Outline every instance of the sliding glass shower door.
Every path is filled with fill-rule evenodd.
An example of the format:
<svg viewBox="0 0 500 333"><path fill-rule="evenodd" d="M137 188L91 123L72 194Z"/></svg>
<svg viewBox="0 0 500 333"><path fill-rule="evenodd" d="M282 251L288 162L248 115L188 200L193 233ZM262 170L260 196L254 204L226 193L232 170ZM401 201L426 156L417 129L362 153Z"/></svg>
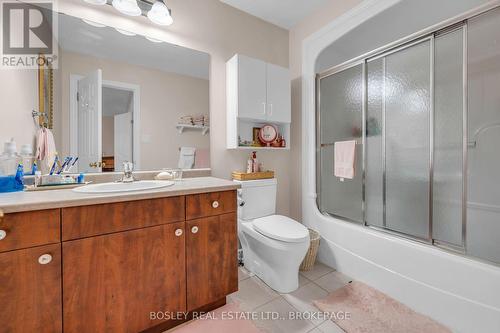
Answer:
<svg viewBox="0 0 500 333"><path fill-rule="evenodd" d="M500 128L500 6L494 9L416 39L354 60L318 75L317 82L317 144L318 168L317 173L318 207L324 213L345 218L379 229L500 264ZM334 143L347 140L356 140L355 179L342 179L334 176Z"/></svg>
<svg viewBox="0 0 500 333"><path fill-rule="evenodd" d="M322 101L319 115L321 127L318 138L319 146L321 153L318 161L320 177L318 188L320 192L319 201L320 208L323 212L361 223L363 222L362 201L362 159L361 139L362 133L363 77L362 63L333 74L322 80L319 88ZM354 180L340 179L334 176L334 142L356 139L356 163Z"/></svg>
<svg viewBox="0 0 500 333"><path fill-rule="evenodd" d="M367 65L368 98L367 109L367 121L372 124L380 124L381 133L373 136L368 125L367 146L366 202L368 207L365 220L368 225L382 226L387 229L425 239L429 238L429 229L430 147L431 111L432 107L431 96L432 83L431 72L431 40L427 39L411 45L368 60ZM382 202L382 212L378 208Z"/></svg>

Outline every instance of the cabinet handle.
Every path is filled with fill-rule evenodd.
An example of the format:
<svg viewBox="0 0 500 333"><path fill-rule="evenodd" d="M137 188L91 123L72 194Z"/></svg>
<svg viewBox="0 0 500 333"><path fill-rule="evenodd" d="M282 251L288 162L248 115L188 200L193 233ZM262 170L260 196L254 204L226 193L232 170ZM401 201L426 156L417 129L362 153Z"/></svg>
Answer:
<svg viewBox="0 0 500 333"><path fill-rule="evenodd" d="M272 116L273 112L273 105L271 102L269 105L269 116Z"/></svg>
<svg viewBox="0 0 500 333"><path fill-rule="evenodd" d="M262 102L263 110L262 114L265 115L266 113L266 102Z"/></svg>
<svg viewBox="0 0 500 333"><path fill-rule="evenodd" d="M2 240L6 238L7 234L6 230L0 230L0 240Z"/></svg>
<svg viewBox="0 0 500 333"><path fill-rule="evenodd" d="M176 229L175 231L175 235L178 237L182 235L183 234L183 230L181 229Z"/></svg>
<svg viewBox="0 0 500 333"><path fill-rule="evenodd" d="M215 209L219 207L219 202L217 201L213 201L212 203L212 207Z"/></svg>
<svg viewBox="0 0 500 333"><path fill-rule="evenodd" d="M198 227L197 226L193 226L191 229L191 231L194 235L195 234L198 232Z"/></svg>
<svg viewBox="0 0 500 333"><path fill-rule="evenodd" d="M52 256L49 254L43 254L38 258L38 262L43 265L49 264L52 260Z"/></svg>

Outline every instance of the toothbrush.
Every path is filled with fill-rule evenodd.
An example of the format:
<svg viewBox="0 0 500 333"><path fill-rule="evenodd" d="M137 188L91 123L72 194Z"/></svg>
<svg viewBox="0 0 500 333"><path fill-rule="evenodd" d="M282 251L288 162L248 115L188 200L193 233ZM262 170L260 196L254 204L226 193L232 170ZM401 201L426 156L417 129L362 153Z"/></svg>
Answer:
<svg viewBox="0 0 500 333"><path fill-rule="evenodd" d="M58 156L56 155L52 166L50 171L49 175L53 175L54 172L58 161Z"/></svg>
<svg viewBox="0 0 500 333"><path fill-rule="evenodd" d="M73 158L74 157L70 156L68 158L68 163L67 163L65 168L64 168L63 172L68 172L68 171L71 167L71 163L73 159Z"/></svg>
<svg viewBox="0 0 500 333"><path fill-rule="evenodd" d="M67 168L67 170L65 171L69 172L71 170L78 160L78 157L76 157L72 163L68 163Z"/></svg>
<svg viewBox="0 0 500 333"><path fill-rule="evenodd" d="M71 158L70 157L66 157L63 164L62 165L57 173L57 174L61 174L69 162Z"/></svg>

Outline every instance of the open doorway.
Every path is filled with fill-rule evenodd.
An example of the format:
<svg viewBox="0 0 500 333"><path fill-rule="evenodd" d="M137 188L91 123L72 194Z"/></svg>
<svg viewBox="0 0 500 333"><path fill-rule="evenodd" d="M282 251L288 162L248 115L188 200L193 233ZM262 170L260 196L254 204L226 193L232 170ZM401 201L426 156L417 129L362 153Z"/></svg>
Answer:
<svg viewBox="0 0 500 333"><path fill-rule="evenodd" d="M120 89L110 86L103 85L102 92L102 171L107 172L122 171L123 162L128 161L133 161L133 95L132 91Z"/></svg>
<svg viewBox="0 0 500 333"><path fill-rule="evenodd" d="M123 171L123 162L128 161L133 162L135 166L139 168L140 154L140 128L139 124L140 114L140 91L139 86L123 82L102 80L102 72L99 70L86 76L70 75L70 126L71 130L70 151L73 156L79 156L78 172L106 172ZM88 133L93 133L88 140Z"/></svg>

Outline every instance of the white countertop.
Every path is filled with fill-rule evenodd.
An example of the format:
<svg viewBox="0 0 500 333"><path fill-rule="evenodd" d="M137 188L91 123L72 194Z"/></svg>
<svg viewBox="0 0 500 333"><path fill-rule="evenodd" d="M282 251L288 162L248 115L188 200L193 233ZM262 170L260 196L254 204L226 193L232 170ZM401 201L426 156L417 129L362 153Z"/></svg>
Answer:
<svg viewBox="0 0 500 333"><path fill-rule="evenodd" d="M158 189L116 193L104 193L100 194L92 193L79 193L75 192L70 189L24 192L4 193L0 193L0 210L6 213L68 207L77 206L101 204L146 199L158 198L191 194L240 189L240 185L232 181L211 177L197 177L195 178L187 178L177 182L172 186Z"/></svg>

